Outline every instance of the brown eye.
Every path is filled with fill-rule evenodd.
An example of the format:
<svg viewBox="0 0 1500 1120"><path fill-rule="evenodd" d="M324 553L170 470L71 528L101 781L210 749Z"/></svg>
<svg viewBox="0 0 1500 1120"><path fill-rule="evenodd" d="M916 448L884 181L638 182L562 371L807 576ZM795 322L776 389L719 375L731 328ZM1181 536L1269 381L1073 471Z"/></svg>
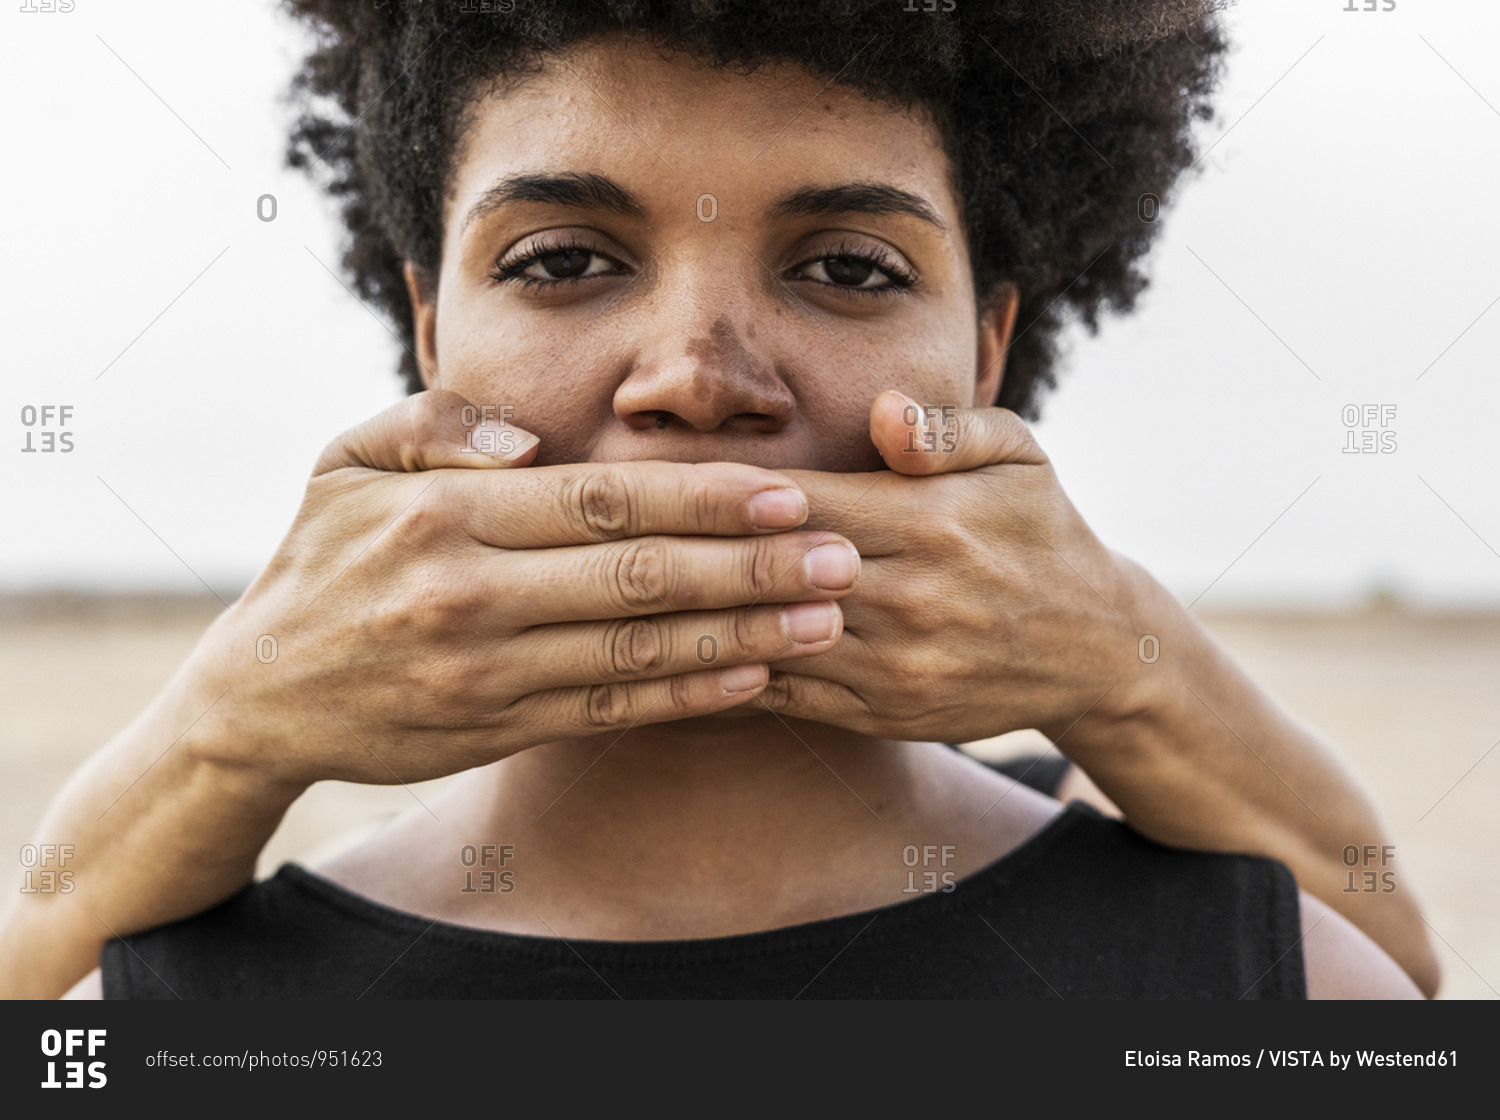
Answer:
<svg viewBox="0 0 1500 1120"><path fill-rule="evenodd" d="M498 262L491 276L496 282L513 283L524 289L544 290L597 277L622 274L627 271L619 262L583 242L567 242L562 244L537 245L524 255L507 262Z"/></svg>
<svg viewBox="0 0 1500 1120"><path fill-rule="evenodd" d="M869 262L849 257L829 258L825 263L824 269L829 281L836 284L858 287L865 286L876 270Z"/></svg>
<svg viewBox="0 0 1500 1120"><path fill-rule="evenodd" d="M569 248L560 251L547 253L536 257L534 263L544 271L547 279L574 279L582 276L587 272L590 261L594 254L582 250Z"/></svg>
<svg viewBox="0 0 1500 1120"><path fill-rule="evenodd" d="M841 244L824 254L806 261L797 268L796 273L802 279L812 281L845 294L876 297L895 295L910 289L916 282L916 275L890 254L876 249L864 250Z"/></svg>

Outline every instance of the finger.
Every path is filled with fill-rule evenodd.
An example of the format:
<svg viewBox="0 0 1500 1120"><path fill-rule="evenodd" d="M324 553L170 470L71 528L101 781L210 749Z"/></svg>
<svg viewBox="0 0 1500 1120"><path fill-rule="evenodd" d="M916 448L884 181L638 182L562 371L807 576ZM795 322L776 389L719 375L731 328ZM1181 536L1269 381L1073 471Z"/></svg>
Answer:
<svg viewBox="0 0 1500 1120"><path fill-rule="evenodd" d="M742 536L780 532L803 523L807 515L806 498L785 475L745 464L638 461L630 462L568 464L460 480L472 493L466 504L465 523L470 535L482 543L516 550L591 544L657 534L699 536Z"/></svg>
<svg viewBox="0 0 1500 1120"><path fill-rule="evenodd" d="M756 664L701 671L667 678L557 689L531 694L514 703L510 710L522 726L538 729L538 742L570 736L626 731L631 727L706 715L736 707L764 689L768 673L765 665Z"/></svg>
<svg viewBox="0 0 1500 1120"><path fill-rule="evenodd" d="M872 404L871 435L884 459L895 468L891 472L841 473L787 470L780 472L806 495L810 509L804 528L835 530L855 541L866 561L903 553L919 540L924 526L951 516L952 504L923 483L920 475L968 470L1001 464L1038 465L1048 463L1026 426L1014 413L1000 409L921 409L909 398L888 389Z"/></svg>
<svg viewBox="0 0 1500 1120"><path fill-rule="evenodd" d="M1040 465L1048 462L1025 423L1013 411L997 408L959 408L948 405L922 405L897 391L888 390L878 395L871 406L870 435L889 468L902 474L923 476L950 473L1006 463Z"/></svg>
<svg viewBox="0 0 1500 1120"><path fill-rule="evenodd" d="M863 698L851 688L832 680L773 668L765 688L747 696L741 701L748 710L762 709L780 715L862 731L874 728L877 717Z"/></svg>
<svg viewBox="0 0 1500 1120"><path fill-rule="evenodd" d="M499 422L492 409L482 409L454 391L435 389L410 396L339 436L324 449L313 471L314 477L347 467L358 467L391 472L408 472L450 468L480 469L523 466L534 459L540 439L527 431Z"/></svg>
<svg viewBox="0 0 1500 1120"><path fill-rule="evenodd" d="M508 558L503 585L495 588L490 601L503 603L507 617L524 625L615 619L691 610L718 610L759 604L833 599L847 593L858 581L861 559L851 543L840 536L795 532L769 536L726 539L653 536L561 549L539 550Z"/></svg>
<svg viewBox="0 0 1500 1120"><path fill-rule="evenodd" d="M524 693L562 687L660 678L731 666L797 658L828 651L842 634L842 613L835 602L803 602L781 606L762 606L746 610L690 612L628 619L538 627L513 640L509 648L522 670L506 670L512 685Z"/></svg>
<svg viewBox="0 0 1500 1120"><path fill-rule="evenodd" d="M886 471L855 473L785 470L780 472L806 496L809 512L802 531L835 532L856 542L863 560L893 555L909 547L913 533L929 520L943 513L931 503L929 489L921 480Z"/></svg>

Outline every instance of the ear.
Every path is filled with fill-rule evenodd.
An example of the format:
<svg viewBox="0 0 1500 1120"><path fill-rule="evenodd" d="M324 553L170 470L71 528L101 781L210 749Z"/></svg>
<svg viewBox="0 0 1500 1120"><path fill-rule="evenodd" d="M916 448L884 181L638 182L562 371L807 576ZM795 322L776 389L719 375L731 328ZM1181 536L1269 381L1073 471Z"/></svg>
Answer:
<svg viewBox="0 0 1500 1120"><path fill-rule="evenodd" d="M979 324L976 368L975 407L988 407L995 403L1002 385L1006 358L1011 342L1019 304L1019 291L1015 284L1006 281L983 306Z"/></svg>
<svg viewBox="0 0 1500 1120"><path fill-rule="evenodd" d="M436 339L436 292L428 292L433 285L423 277L425 272L408 260L404 266L404 276L413 313L415 353L424 386L429 390L441 386L438 373Z"/></svg>

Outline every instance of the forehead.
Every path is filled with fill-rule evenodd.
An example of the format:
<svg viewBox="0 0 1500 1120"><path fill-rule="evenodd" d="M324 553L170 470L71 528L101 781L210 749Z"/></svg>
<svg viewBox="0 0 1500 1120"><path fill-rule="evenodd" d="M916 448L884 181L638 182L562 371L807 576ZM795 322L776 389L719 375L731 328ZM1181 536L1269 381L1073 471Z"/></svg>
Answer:
<svg viewBox="0 0 1500 1120"><path fill-rule="evenodd" d="M768 64L749 74L713 66L681 54L664 52L622 34L546 54L541 71L504 90L487 93L470 108L456 152L446 206L447 225L499 177L518 170L601 170L615 177L630 176L640 191L686 195L689 206L702 194L729 195L762 187L768 193L817 181L880 181L927 198L945 222L956 218L957 206L940 132L924 108L893 106L811 74L796 64Z"/></svg>

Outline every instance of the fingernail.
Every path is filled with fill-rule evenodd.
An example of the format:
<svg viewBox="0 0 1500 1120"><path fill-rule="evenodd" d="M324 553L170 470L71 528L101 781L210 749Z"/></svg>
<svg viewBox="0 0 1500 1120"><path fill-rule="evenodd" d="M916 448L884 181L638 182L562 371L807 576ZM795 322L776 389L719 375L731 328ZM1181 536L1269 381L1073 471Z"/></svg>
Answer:
<svg viewBox="0 0 1500 1120"><path fill-rule="evenodd" d="M751 691L759 687L767 678L766 667L762 665L741 665L720 670L720 685L723 692L732 693Z"/></svg>
<svg viewBox="0 0 1500 1120"><path fill-rule="evenodd" d="M758 528L787 528L801 524L807 517L807 506L805 498L800 490L783 488L764 491L754 496L749 505L751 523Z"/></svg>
<svg viewBox="0 0 1500 1120"><path fill-rule="evenodd" d="M829 543L813 549L806 555L806 570L810 585L815 588L826 590L841 590L853 585L859 566L859 556L850 545L839 543Z"/></svg>
<svg viewBox="0 0 1500 1120"><path fill-rule="evenodd" d="M837 627L837 609L830 603L802 603L782 607L781 618L784 631L793 641L804 643L814 643L827 641L833 637Z"/></svg>
<svg viewBox="0 0 1500 1120"><path fill-rule="evenodd" d="M471 431L468 444L463 450L480 452L507 462L516 460L539 443L539 438L533 434L485 420Z"/></svg>

